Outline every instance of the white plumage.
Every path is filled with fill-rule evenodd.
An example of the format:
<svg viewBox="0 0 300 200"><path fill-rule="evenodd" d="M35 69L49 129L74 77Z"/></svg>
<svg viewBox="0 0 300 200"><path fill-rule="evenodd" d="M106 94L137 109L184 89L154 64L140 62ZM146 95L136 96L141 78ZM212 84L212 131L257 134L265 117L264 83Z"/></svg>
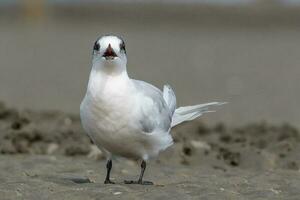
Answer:
<svg viewBox="0 0 300 200"><path fill-rule="evenodd" d="M158 155L158 153L173 144L173 141L170 132L171 128L185 121L193 120L208 111L209 106L218 105L223 104L218 102L182 107L176 109L176 97L170 86L166 85L164 87L163 92L152 85L145 82L132 79L128 77L126 66L127 61L125 47L123 40L115 36L104 36L96 41L93 52L93 63L86 94L80 106L80 113L83 126L86 132L93 141L107 156L110 161L111 155L118 155L134 159L141 159L145 160Z"/></svg>

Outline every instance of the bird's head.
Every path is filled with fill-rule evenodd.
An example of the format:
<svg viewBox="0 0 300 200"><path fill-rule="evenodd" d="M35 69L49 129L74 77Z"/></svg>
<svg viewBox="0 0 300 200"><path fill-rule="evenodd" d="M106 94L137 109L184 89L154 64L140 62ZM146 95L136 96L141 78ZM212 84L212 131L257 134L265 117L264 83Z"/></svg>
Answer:
<svg viewBox="0 0 300 200"><path fill-rule="evenodd" d="M121 37L111 35L107 35L99 38L95 41L93 48L93 65L97 67L103 67L107 69L105 70L124 70L126 67L127 59L125 45L124 41L120 38Z"/></svg>

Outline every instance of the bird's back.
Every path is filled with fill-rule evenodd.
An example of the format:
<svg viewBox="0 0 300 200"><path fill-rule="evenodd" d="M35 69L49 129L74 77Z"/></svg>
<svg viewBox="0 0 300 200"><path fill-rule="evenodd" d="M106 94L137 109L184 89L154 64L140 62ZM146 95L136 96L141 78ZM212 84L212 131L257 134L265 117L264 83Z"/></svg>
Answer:
<svg viewBox="0 0 300 200"><path fill-rule="evenodd" d="M138 98L140 102L141 112L141 118L140 122L142 129L146 132L151 132L155 130L163 131L168 132L169 128L170 129L172 117L172 112L169 107L164 98L161 90L150 84L143 81L133 80L135 86L138 94Z"/></svg>

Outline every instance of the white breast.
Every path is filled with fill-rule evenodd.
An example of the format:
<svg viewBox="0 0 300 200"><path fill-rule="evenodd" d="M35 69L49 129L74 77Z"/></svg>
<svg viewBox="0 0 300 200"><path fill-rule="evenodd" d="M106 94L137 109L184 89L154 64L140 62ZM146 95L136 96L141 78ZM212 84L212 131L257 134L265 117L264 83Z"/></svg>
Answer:
<svg viewBox="0 0 300 200"><path fill-rule="evenodd" d="M133 150L127 148L131 146L135 146L129 143L134 142L136 136L141 134L136 132L135 128L130 125L135 113L135 95L131 95L134 89L130 83L130 80L120 78L110 77L106 79L90 79L87 93L81 105L80 110L81 118L84 129L96 144L98 146L110 152L118 154L126 153L131 155ZM137 156L136 154L131 156Z"/></svg>

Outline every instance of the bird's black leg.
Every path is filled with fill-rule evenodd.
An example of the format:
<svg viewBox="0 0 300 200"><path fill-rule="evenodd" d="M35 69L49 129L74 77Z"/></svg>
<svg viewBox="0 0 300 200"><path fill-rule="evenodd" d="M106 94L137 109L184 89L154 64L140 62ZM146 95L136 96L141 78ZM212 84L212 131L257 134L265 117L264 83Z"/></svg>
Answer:
<svg viewBox="0 0 300 200"><path fill-rule="evenodd" d="M106 166L107 170L106 178L105 179L104 184L113 184L115 183L111 181L110 178L110 174L112 167L112 161L110 158L107 162Z"/></svg>
<svg viewBox="0 0 300 200"><path fill-rule="evenodd" d="M143 160L141 164L141 171L139 179L136 181L131 181L133 180L129 181L125 180L124 183L127 184L134 184L149 185L153 185L153 182L147 181L143 181L143 177L146 167L146 162Z"/></svg>

